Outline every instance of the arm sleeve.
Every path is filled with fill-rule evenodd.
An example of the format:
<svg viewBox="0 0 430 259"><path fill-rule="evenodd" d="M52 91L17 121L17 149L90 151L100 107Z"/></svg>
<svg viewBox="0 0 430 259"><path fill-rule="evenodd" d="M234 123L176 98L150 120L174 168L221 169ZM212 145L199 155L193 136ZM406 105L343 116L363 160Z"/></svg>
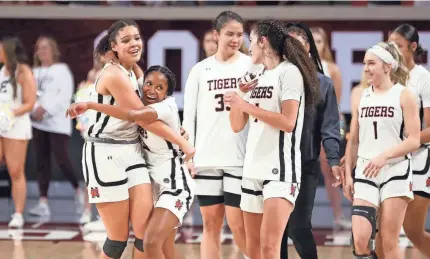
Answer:
<svg viewBox="0 0 430 259"><path fill-rule="evenodd" d="M322 144L330 167L334 166L339 165L340 161L339 149L340 143L340 128L339 111L337 103L336 95L333 84L331 80L327 78L326 80L322 80L320 84L324 84L327 89L325 99L323 114L322 118L321 133Z"/></svg>
<svg viewBox="0 0 430 259"><path fill-rule="evenodd" d="M66 65L59 65L55 70L53 69L49 76L52 77L44 83L47 85L45 87L46 91L40 101L39 105L44 108L49 115L55 115L58 113L63 113L67 108L70 104L72 99L74 88L74 82L73 77L69 69Z"/></svg>
<svg viewBox="0 0 430 259"><path fill-rule="evenodd" d="M293 100L300 101L302 96L304 95L304 91L303 78L299 70L296 66L290 65L286 67L286 71L283 74L280 79L281 81L281 95L280 93L281 102L287 100Z"/></svg>
<svg viewBox="0 0 430 259"><path fill-rule="evenodd" d="M421 99L423 108L429 108L430 106L430 74L427 74L420 82L422 85Z"/></svg>
<svg viewBox="0 0 430 259"><path fill-rule="evenodd" d="M199 84L197 67L195 65L191 71L186 82L185 88L184 99L183 123L183 127L189 135L189 142L193 145L195 145L196 131L197 107L197 103L199 91Z"/></svg>

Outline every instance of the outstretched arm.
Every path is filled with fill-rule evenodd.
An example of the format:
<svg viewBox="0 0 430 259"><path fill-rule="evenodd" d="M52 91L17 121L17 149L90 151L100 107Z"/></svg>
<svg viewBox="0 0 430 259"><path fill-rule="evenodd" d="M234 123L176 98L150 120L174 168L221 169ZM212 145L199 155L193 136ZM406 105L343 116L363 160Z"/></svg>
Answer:
<svg viewBox="0 0 430 259"><path fill-rule="evenodd" d="M158 117L157 113L153 108L149 106L145 106L139 109L135 110L127 108L105 104L101 104L92 102L87 103L88 108L108 115L112 117L127 121L138 121L142 123L148 124L156 121Z"/></svg>

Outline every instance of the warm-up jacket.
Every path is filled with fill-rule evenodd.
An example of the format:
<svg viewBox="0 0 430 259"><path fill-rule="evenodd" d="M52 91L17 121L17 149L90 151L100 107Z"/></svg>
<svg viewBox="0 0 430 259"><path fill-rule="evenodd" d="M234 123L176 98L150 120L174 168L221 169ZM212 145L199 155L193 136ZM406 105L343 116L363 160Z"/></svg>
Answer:
<svg viewBox="0 0 430 259"><path fill-rule="evenodd" d="M340 134L340 127L339 110L332 80L326 76L318 72L318 76L320 83L320 92L321 98L315 110L311 111L306 111L305 116L301 141L302 169L304 173L308 171L313 171L315 164L319 158L321 145L323 146L330 166L339 165L340 159L339 155L341 135Z"/></svg>

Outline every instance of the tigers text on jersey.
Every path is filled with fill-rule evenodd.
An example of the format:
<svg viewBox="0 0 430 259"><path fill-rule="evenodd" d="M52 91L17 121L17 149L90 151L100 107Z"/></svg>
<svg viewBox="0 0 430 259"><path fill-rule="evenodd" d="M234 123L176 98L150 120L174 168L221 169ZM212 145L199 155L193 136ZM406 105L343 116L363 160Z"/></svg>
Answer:
<svg viewBox="0 0 430 259"><path fill-rule="evenodd" d="M413 93L417 96L417 103L420 110L420 116L422 128L426 127L425 126L423 108L430 108L430 73L423 66L419 65L415 65L415 67L411 70L409 74L409 78L406 85L409 89ZM427 143L428 146L430 143Z"/></svg>
<svg viewBox="0 0 430 259"><path fill-rule="evenodd" d="M189 141L196 147L196 153L194 159L196 168L214 168L243 166L244 151L246 143L246 138L247 132L244 130L237 134L233 132L230 125L229 114L230 107L225 105L223 96L226 92L239 90L239 80L253 67L251 58L244 54L240 53L240 55L233 63L227 64L220 63L214 56L209 57L195 65L192 69L187 80L185 90L183 127L188 132L190 137Z"/></svg>
<svg viewBox="0 0 430 259"><path fill-rule="evenodd" d="M260 78L257 86L249 93L245 97L249 102L267 111L281 114L282 102L288 100L294 100L299 102L299 109L296 124L292 132L288 133L273 127L249 115L250 127L247 142L244 166L243 177L264 180L272 180L286 182L300 182L301 168L301 155L300 146L304 115L305 99L303 78L298 68L290 62L284 61L275 68L271 70L266 70Z"/></svg>
<svg viewBox="0 0 430 259"><path fill-rule="evenodd" d="M132 140L137 139L139 135L138 131L138 127L135 122L131 122L125 121L112 117L106 115L102 113L90 110L88 113L89 120L96 122L90 126L87 131L87 136L95 138L99 138L119 140ZM90 100L101 104L118 105L113 96L109 95L101 95L95 91L91 93ZM128 71L120 65L118 65L129 77L131 81L133 89L139 97L139 89L136 77L132 71ZM103 74L106 70L106 68L113 64L107 63L99 75L95 82L95 89L97 89L97 85L98 81Z"/></svg>
<svg viewBox="0 0 430 259"><path fill-rule="evenodd" d="M406 88L400 84L396 84L386 92L382 93L375 93L372 86L365 89L363 91L358 109L359 137L358 156L365 159L371 160L387 150L399 144L403 141L404 122L403 117L403 112L400 101L401 94ZM401 158L392 159L388 162L394 162L404 160L405 156Z"/></svg>

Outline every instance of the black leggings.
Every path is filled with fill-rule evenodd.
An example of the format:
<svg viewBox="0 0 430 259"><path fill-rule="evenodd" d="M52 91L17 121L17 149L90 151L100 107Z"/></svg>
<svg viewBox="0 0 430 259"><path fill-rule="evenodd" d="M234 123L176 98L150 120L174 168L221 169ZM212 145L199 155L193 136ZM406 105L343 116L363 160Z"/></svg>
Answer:
<svg viewBox="0 0 430 259"><path fill-rule="evenodd" d="M40 197L47 197L48 193L49 183L51 179L51 153L53 153L57 163L65 177L72 185L75 190L79 187L78 180L71 163L68 151L69 145L68 145L70 137L68 135L48 132L33 128L33 140L36 153L36 165L39 188L40 193Z"/></svg>

